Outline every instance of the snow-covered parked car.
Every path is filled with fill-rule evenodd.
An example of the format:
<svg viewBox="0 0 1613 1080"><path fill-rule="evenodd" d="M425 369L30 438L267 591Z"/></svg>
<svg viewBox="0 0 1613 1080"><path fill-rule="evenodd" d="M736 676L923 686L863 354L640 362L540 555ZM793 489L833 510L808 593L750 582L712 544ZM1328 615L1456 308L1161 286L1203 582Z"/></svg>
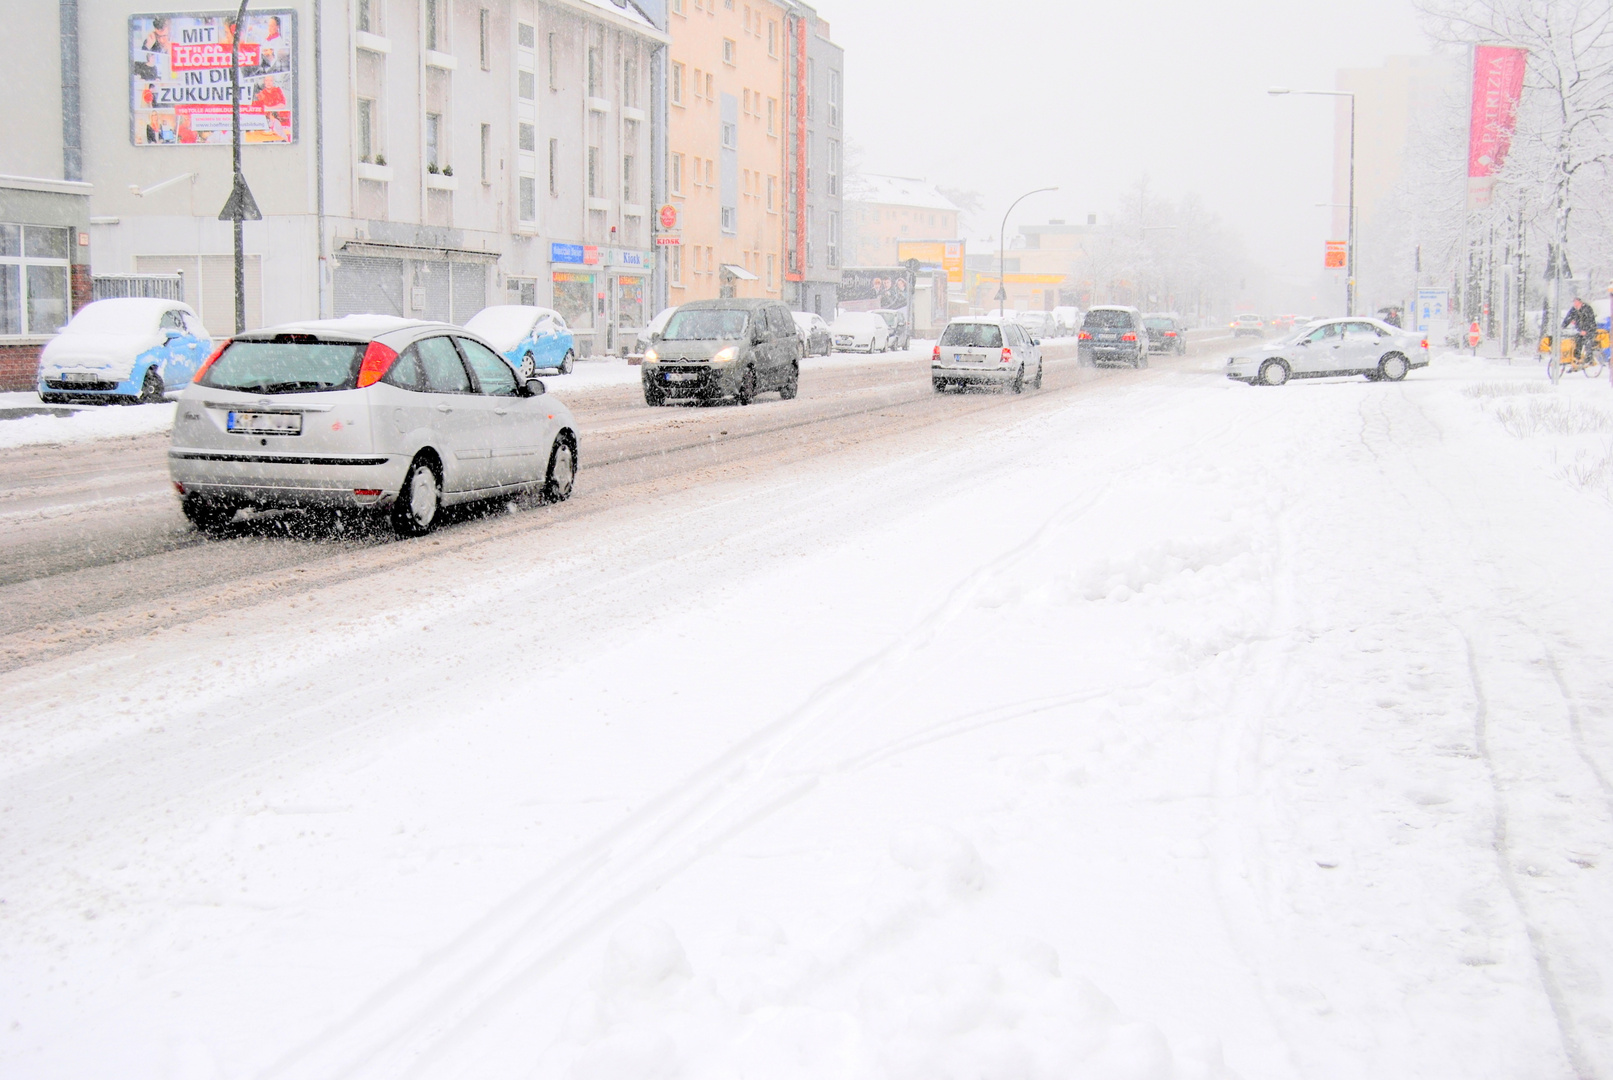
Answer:
<svg viewBox="0 0 1613 1080"><path fill-rule="evenodd" d="M644 356L665 331L666 325L677 310L676 306L664 309L637 334L635 344L637 356Z"/></svg>
<svg viewBox="0 0 1613 1080"><path fill-rule="evenodd" d="M193 310L183 302L144 298L115 298L96 301L82 308L42 351L36 384L41 399L50 403L120 403L161 401L167 391L180 389L187 384L213 351L212 339Z"/></svg>
<svg viewBox="0 0 1613 1080"><path fill-rule="evenodd" d="M1279 340L1233 356L1228 362L1227 377L1250 384L1281 385L1294 378L1361 375L1370 380L1400 381L1412 369L1428 366L1430 356L1427 339L1375 319L1357 317L1331 319L1312 324Z"/></svg>
<svg viewBox="0 0 1613 1080"><path fill-rule="evenodd" d="M834 346L837 351L860 351L870 353L886 351L891 338L891 328L880 315L870 312L841 312L831 326Z"/></svg>
<svg viewBox="0 0 1613 1080"><path fill-rule="evenodd" d="M561 315L552 309L520 305L500 305L485 308L465 324L465 328L490 343L525 378L531 378L538 370L550 370L569 375L576 360L574 336Z"/></svg>
<svg viewBox="0 0 1613 1080"><path fill-rule="evenodd" d="M817 313L792 311L792 318L796 324L801 336L805 356L829 355L833 350L833 337L828 323Z"/></svg>
<svg viewBox="0 0 1613 1080"><path fill-rule="evenodd" d="M521 381L507 359L477 336L452 325L370 315L282 326L239 334L205 365L180 397L169 453L170 473L186 517L200 529L218 529L240 510L319 507L387 512L397 533L413 536L428 532L444 506L532 491L556 502L571 495L577 466L578 437L570 412L535 379Z"/></svg>

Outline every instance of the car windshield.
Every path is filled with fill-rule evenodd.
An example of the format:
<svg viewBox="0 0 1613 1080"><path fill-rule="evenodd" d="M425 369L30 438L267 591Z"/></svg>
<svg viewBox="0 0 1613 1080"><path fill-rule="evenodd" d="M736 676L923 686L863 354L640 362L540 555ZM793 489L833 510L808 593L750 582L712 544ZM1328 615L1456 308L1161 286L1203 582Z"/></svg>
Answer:
<svg viewBox="0 0 1613 1080"><path fill-rule="evenodd" d="M1129 312L1118 310L1094 310L1087 313L1084 326L1089 329L1130 329L1134 328L1133 315Z"/></svg>
<svg viewBox="0 0 1613 1080"><path fill-rule="evenodd" d="M88 304L74 316L62 332L69 335L87 334L106 335L143 335L152 333L162 314L147 302L138 301L133 304L115 301L106 301Z"/></svg>
<svg viewBox="0 0 1613 1080"><path fill-rule="evenodd" d="M953 323L946 328L939 343L942 346L955 347L998 348L1002 347L1002 336L1000 327L994 324L984 323Z"/></svg>
<svg viewBox="0 0 1613 1080"><path fill-rule="evenodd" d="M663 338L670 341L713 341L741 339L745 336L749 313L744 310L731 309L678 310L668 322Z"/></svg>
<svg viewBox="0 0 1613 1080"><path fill-rule="evenodd" d="M1144 320L1145 326L1149 329L1168 330L1173 328L1173 321L1167 318L1147 318Z"/></svg>
<svg viewBox="0 0 1613 1080"><path fill-rule="evenodd" d="M1258 315L1244 314L1237 316L1237 321L1248 323L1260 323L1262 318Z"/></svg>
<svg viewBox="0 0 1613 1080"><path fill-rule="evenodd" d="M199 381L201 385L213 388L263 394L274 394L327 391L352 388L365 347L351 343L323 343L315 341L238 341L230 345Z"/></svg>
<svg viewBox="0 0 1613 1080"><path fill-rule="evenodd" d="M881 311L877 313L889 327L896 327L899 316L896 312Z"/></svg>

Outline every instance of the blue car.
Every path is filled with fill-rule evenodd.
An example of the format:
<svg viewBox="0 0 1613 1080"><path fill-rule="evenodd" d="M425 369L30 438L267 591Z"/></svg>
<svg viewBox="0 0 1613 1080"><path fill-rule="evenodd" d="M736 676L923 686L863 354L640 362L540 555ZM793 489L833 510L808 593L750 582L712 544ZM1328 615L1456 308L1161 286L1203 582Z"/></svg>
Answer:
<svg viewBox="0 0 1613 1080"><path fill-rule="evenodd" d="M213 341L192 309L182 302L141 298L118 298L96 301L82 308L42 350L37 379L38 394L47 403L149 403L162 401L166 393L184 388L215 349Z"/></svg>
<svg viewBox="0 0 1613 1080"><path fill-rule="evenodd" d="M465 324L465 328L493 345L525 379L538 371L549 370L569 375L576 360L574 336L561 315L551 309L519 305L503 305L485 308Z"/></svg>

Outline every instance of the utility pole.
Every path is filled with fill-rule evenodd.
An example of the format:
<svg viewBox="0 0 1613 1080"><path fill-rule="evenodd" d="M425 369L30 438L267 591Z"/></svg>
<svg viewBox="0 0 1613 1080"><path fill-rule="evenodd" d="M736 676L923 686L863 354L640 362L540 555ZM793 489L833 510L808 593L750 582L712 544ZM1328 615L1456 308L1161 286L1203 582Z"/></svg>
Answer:
<svg viewBox="0 0 1613 1080"><path fill-rule="evenodd" d="M244 269L243 220L262 220L262 215L248 187L242 171L242 144L240 106L240 39L244 29L244 15L249 0L242 0L231 31L231 58L233 181L231 193L218 219L231 221L233 226L235 317L235 333L242 333L246 327Z"/></svg>

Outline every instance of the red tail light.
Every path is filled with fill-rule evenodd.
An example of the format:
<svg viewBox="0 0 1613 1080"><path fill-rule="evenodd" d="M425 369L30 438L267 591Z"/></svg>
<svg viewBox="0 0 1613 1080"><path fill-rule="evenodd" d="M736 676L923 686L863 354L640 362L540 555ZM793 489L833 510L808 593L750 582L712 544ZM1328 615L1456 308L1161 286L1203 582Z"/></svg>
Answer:
<svg viewBox="0 0 1613 1080"><path fill-rule="evenodd" d="M932 359L932 363L940 363L941 359L941 351L938 344L933 348Z"/></svg>
<svg viewBox="0 0 1613 1080"><path fill-rule="evenodd" d="M1427 338L1424 338L1421 343L1421 348L1425 350L1429 349L1429 342Z"/></svg>
<svg viewBox="0 0 1613 1080"><path fill-rule="evenodd" d="M227 339L201 366L193 377L193 382L200 382L211 367L231 344L233 339Z"/></svg>
<svg viewBox="0 0 1613 1080"><path fill-rule="evenodd" d="M1078 340L1092 340L1092 335L1084 330L1079 332L1078 336Z"/></svg>
<svg viewBox="0 0 1613 1080"><path fill-rule="evenodd" d="M1012 350L1008 347L1004 347L1002 351L1001 362L1005 364L1012 362Z"/></svg>
<svg viewBox="0 0 1613 1080"><path fill-rule="evenodd" d="M1163 333L1165 337L1173 338L1178 336L1176 332L1172 331L1167 331Z"/></svg>
<svg viewBox="0 0 1613 1080"><path fill-rule="evenodd" d="M359 389L373 385L385 376L398 358L399 353L379 342L371 342L364 355L356 384Z"/></svg>
<svg viewBox="0 0 1613 1080"><path fill-rule="evenodd" d="M1127 333L1122 335L1120 340L1127 342L1134 342L1138 340L1136 333Z"/></svg>

